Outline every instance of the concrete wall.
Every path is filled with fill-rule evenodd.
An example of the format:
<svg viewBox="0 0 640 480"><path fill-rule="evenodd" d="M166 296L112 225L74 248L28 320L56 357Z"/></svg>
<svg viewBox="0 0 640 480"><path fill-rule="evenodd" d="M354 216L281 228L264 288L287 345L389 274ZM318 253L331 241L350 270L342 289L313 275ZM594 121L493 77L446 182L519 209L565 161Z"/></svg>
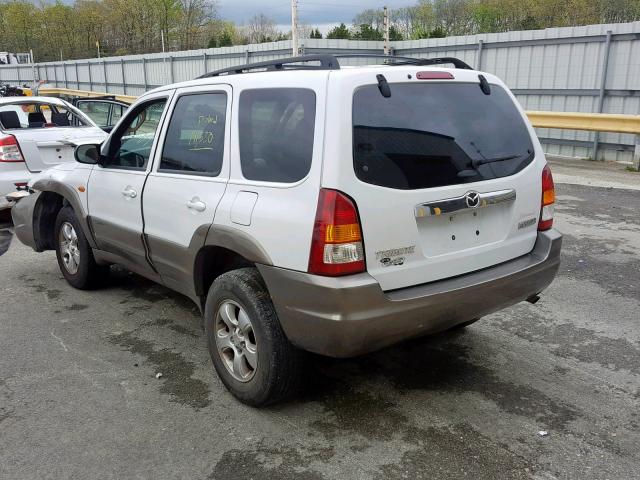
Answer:
<svg viewBox="0 0 640 480"><path fill-rule="evenodd" d="M527 110L540 110L640 114L640 22L512 32L408 41L392 42L394 54L422 58L441 56L455 56L481 70L496 74L504 80ZM16 66L0 66L0 82L29 83L35 78L42 79L55 86L136 95L156 86L195 78L205 72L245 63L281 58L291 55L291 45L289 41L179 52L174 52ZM561 130L539 129L538 134L549 153L580 157L593 157L595 133ZM333 53L382 53L383 42L314 39L302 40L302 48L306 54ZM633 135L602 133L599 138L598 158L628 162L632 159L634 140ZM352 60L341 64L363 64L367 60Z"/></svg>

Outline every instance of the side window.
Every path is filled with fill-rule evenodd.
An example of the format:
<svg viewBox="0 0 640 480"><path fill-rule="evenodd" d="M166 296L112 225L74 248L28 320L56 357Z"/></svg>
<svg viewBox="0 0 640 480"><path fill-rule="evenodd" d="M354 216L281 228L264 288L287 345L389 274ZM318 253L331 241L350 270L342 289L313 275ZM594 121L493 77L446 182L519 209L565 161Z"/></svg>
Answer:
<svg viewBox="0 0 640 480"><path fill-rule="evenodd" d="M140 106L130 115L122 126L110 139L108 157L105 166L107 168L118 168L142 170L146 168L157 129L166 103L166 99L162 99L149 102Z"/></svg>
<svg viewBox="0 0 640 480"><path fill-rule="evenodd" d="M88 101L81 101L77 103L77 108L84 113L99 126L108 126L109 112L110 105L108 102Z"/></svg>
<svg viewBox="0 0 640 480"><path fill-rule="evenodd" d="M243 175L246 179L264 181L291 183L302 179L308 174L311 165L313 150L316 109L316 98L313 90L292 88L280 88L278 89L265 89L245 90L240 94L239 107L239 133L241 166Z"/></svg>
<svg viewBox="0 0 640 480"><path fill-rule="evenodd" d="M161 161L158 171L213 176L219 175L221 170L223 161L227 98L226 93L207 93L201 94L185 95L179 98L173 111L167 131Z"/></svg>
<svg viewBox="0 0 640 480"><path fill-rule="evenodd" d="M109 126L112 126L116 124L122 116L125 110L123 106L121 105L116 104L112 104L112 109L110 122Z"/></svg>

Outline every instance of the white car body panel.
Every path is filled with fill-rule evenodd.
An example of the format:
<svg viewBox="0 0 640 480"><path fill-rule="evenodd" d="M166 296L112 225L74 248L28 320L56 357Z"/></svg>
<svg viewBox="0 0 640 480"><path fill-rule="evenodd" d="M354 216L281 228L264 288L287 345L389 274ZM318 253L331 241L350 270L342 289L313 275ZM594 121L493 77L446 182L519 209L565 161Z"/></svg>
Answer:
<svg viewBox="0 0 640 480"><path fill-rule="evenodd" d="M306 271L309 263L309 248L312 236L318 198L324 153L322 141L325 127L326 81L328 74L324 72L299 72L294 76L284 76L279 72L260 74L260 82L258 88L252 75L239 75L233 78L234 104L232 115L232 124L237 125L238 120L239 98L243 90L259 88L305 88L313 90L316 96L316 111L313 154L311 168L306 177L299 181L291 184L255 181L245 179L242 175L239 152L239 136L237 128L232 128L231 137L231 166L230 177L225 194L217 209L214 225L221 225L237 229L249 235L256 240L267 253L275 265L294 270ZM249 226L232 221L232 215L243 213L234 211L234 207L239 208L242 204L234 202L240 192L251 192L257 194L257 200L249 214L251 222Z"/></svg>

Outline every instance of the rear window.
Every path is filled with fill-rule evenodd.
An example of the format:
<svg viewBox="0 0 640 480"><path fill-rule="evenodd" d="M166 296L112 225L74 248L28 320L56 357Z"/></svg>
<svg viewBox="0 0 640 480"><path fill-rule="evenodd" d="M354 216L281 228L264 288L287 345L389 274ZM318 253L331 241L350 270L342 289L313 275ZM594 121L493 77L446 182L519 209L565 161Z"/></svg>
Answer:
<svg viewBox="0 0 640 480"><path fill-rule="evenodd" d="M0 125L4 130L15 129L28 129L52 127L87 126L86 122L77 115L62 105L41 103L35 103L20 102L15 104L8 104L0 105Z"/></svg>
<svg viewBox="0 0 640 480"><path fill-rule="evenodd" d="M391 95L388 99L382 96L377 85L363 86L354 93L353 106L353 154L355 171L358 178L367 183L398 189L419 189L474 182L514 175L532 161L534 155L532 141L522 117L506 91L497 85L491 85L491 95L485 95L477 83L430 83L426 84L390 84Z"/></svg>
<svg viewBox="0 0 640 480"><path fill-rule="evenodd" d="M308 89L286 88L264 89L246 90L241 93L239 103L239 131L241 166L243 175L246 179L264 181L290 183L300 180L308 174L311 165L313 149L316 103L315 92Z"/></svg>

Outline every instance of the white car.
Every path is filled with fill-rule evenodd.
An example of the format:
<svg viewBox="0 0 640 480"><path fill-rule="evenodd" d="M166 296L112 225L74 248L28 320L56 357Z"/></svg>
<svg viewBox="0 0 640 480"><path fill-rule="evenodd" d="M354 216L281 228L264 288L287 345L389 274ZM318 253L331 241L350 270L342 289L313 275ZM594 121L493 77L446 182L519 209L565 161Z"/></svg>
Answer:
<svg viewBox="0 0 640 480"><path fill-rule="evenodd" d="M507 87L496 76L475 71L457 59L416 59L385 57L388 65L342 68L334 56L317 56L252 64L212 73L197 80L161 87L138 98L102 145L77 147L77 163L58 166L30 184L31 194L17 201L12 212L18 239L38 251L54 249L64 278L77 289L96 286L111 264L119 264L188 296L202 309L211 358L222 381L238 399L252 405L264 405L290 395L304 374L304 350L339 358L358 355L410 338L468 325L480 317L525 300L535 303L557 273L562 237L553 227L554 186L549 167L531 124ZM449 62L459 68L439 68Z"/></svg>
<svg viewBox="0 0 640 480"><path fill-rule="evenodd" d="M74 161L74 149L77 144L88 143L99 143L105 139L107 134L83 113L64 100L50 97L0 97L0 196L15 191L18 187L25 186L33 174L61 163Z"/></svg>

